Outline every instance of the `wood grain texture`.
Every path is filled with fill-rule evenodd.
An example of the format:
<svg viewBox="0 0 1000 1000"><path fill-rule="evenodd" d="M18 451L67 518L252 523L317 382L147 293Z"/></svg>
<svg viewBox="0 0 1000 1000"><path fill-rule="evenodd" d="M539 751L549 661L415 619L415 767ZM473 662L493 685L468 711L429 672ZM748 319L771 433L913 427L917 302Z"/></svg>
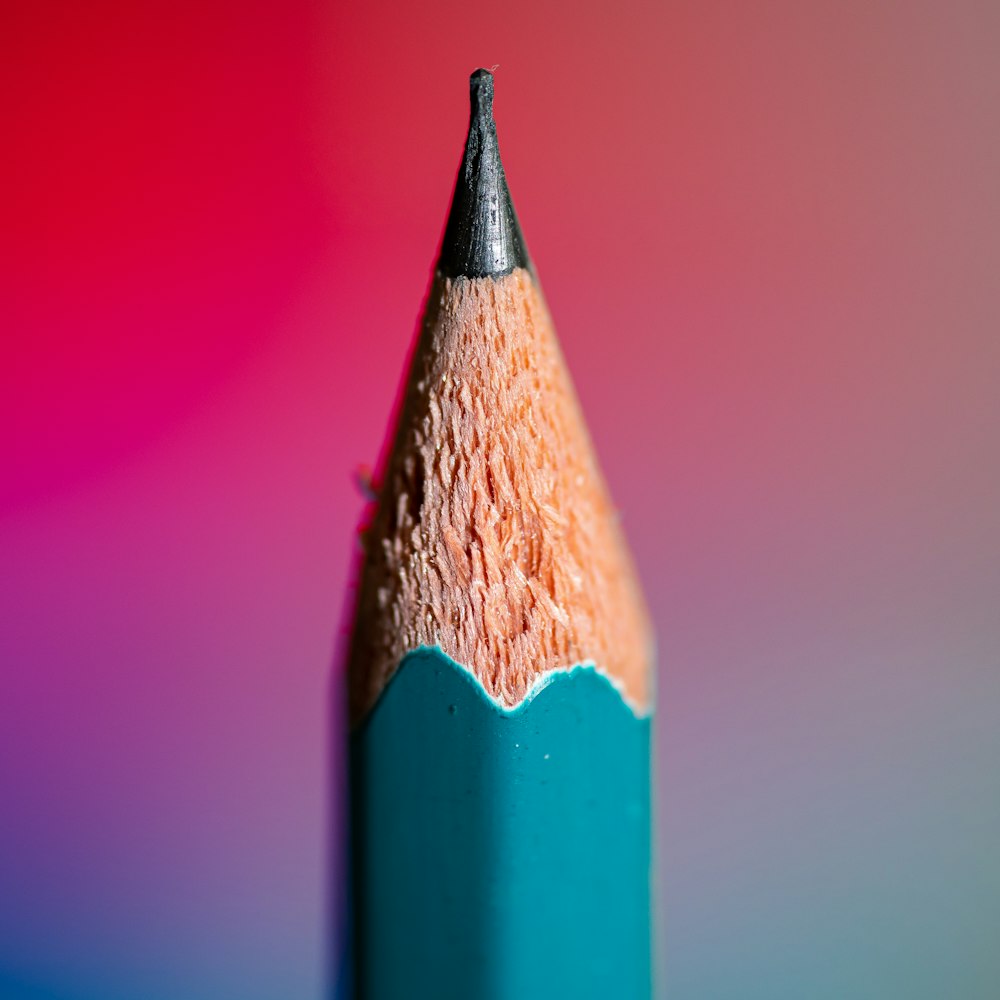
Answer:
<svg viewBox="0 0 1000 1000"><path fill-rule="evenodd" d="M364 554L349 665L351 716L356 722L370 709L405 653L422 646L437 646L476 675L486 690L501 706L517 706L539 674L589 661L608 674L633 704L644 710L651 703L652 638L644 602L539 289L530 272L522 267L500 278L435 277L372 522L363 533Z"/></svg>

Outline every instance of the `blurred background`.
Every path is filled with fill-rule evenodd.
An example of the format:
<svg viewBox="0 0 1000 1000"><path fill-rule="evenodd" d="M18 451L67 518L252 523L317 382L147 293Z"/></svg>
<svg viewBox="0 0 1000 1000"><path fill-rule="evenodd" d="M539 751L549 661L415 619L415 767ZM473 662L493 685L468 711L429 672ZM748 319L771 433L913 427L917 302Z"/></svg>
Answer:
<svg viewBox="0 0 1000 1000"><path fill-rule="evenodd" d="M635 551L659 633L660 952L669 1000L994 999L1000 995L1000 135L1000 7L991 2L557 3L220 2L37 4L13 0L0 13L0 212L0 997L64 1000L329 997L337 968L326 919L334 813L328 703L362 501L351 477L377 457L441 232L467 125L467 73L498 64L496 112L510 187L608 478Z"/></svg>

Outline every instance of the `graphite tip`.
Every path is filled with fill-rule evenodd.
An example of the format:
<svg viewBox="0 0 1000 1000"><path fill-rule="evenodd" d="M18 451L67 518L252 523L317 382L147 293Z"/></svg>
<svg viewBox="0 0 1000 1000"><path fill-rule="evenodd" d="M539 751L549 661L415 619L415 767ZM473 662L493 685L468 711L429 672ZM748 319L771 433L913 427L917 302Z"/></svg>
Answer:
<svg viewBox="0 0 1000 1000"><path fill-rule="evenodd" d="M499 153L493 110L494 80L492 72L478 68L470 77L470 121L468 135L442 243L438 270L447 277L499 277L519 267L530 267L530 262L510 195Z"/></svg>

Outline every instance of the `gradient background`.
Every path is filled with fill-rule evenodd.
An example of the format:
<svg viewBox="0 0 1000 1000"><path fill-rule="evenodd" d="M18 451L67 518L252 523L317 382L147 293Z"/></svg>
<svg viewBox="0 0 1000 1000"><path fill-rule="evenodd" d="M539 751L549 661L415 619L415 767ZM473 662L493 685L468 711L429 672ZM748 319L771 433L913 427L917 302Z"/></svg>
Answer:
<svg viewBox="0 0 1000 1000"><path fill-rule="evenodd" d="M878 998L993 1000L1000 995L1000 70L1000 9L994 2L505 4L5 3L1 14L0 433L0 994L5 998L311 998L327 990L325 918L330 846L327 691L361 504L351 473L377 455L443 223L467 123L467 73L498 63L497 115L510 184L597 446L633 543L661 639L660 824L665 980L671 1000Z"/></svg>

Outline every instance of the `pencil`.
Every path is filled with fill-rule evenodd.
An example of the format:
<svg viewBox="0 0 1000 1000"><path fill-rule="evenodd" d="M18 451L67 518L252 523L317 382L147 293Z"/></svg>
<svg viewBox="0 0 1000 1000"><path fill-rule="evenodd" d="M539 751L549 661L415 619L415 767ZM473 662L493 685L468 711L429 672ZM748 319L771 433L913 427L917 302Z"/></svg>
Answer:
<svg viewBox="0 0 1000 1000"><path fill-rule="evenodd" d="M499 156L493 113L494 77L482 68L471 76L471 117L466 145L396 424L366 528L347 674L351 724L351 799L355 991L361 1000L512 1000L649 997L651 990L651 839L650 780L653 647L647 612L526 248Z"/></svg>

